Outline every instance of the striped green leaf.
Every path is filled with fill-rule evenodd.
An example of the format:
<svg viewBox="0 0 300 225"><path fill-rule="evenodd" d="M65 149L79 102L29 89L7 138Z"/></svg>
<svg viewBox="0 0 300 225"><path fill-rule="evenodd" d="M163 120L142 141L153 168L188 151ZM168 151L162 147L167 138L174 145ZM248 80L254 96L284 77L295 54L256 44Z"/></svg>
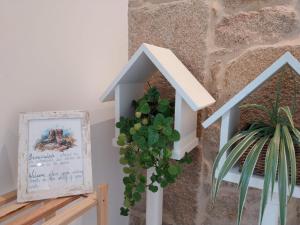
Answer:
<svg viewBox="0 0 300 225"><path fill-rule="evenodd" d="M247 135L247 132L245 132L236 135L228 141L226 145L221 149L216 158L213 165L212 172L212 186L215 187L216 183L216 179L217 173L216 175L217 169L218 167L221 159L232 146L242 139ZM212 193L211 191L213 202L214 202L216 194L218 194L215 192L215 188L212 188Z"/></svg>
<svg viewBox="0 0 300 225"><path fill-rule="evenodd" d="M287 106L283 107L281 107L280 106L279 111L283 111L285 113L291 127L294 128L294 124L292 114L289 107Z"/></svg>
<svg viewBox="0 0 300 225"><path fill-rule="evenodd" d="M298 142L299 144L300 142L300 131L296 128L292 128L293 133L295 136Z"/></svg>
<svg viewBox="0 0 300 225"><path fill-rule="evenodd" d="M262 137L252 148L245 161L243 167L239 184L239 191L240 195L239 196L238 215L237 224L240 225L243 210L249 185L249 182L252 175L259 156L261 152L261 151L268 140L269 138L267 135L266 137Z"/></svg>
<svg viewBox="0 0 300 225"><path fill-rule="evenodd" d="M285 144L283 138L282 138L280 142L280 150L278 178L278 190L280 194L279 195L279 201L280 221L280 225L286 225L286 208L287 202L288 176L287 161L286 157Z"/></svg>
<svg viewBox="0 0 300 225"><path fill-rule="evenodd" d="M251 108L260 110L264 112L269 115L270 115L271 112L270 111L266 106L259 104L243 104L245 105L241 105L239 108L243 109L244 108Z"/></svg>
<svg viewBox="0 0 300 225"><path fill-rule="evenodd" d="M278 165L279 157L280 142L281 138L281 126L282 125L278 124L276 126L275 132L274 134L271 148L274 148L274 152L272 162L272 171L271 176L272 174L271 181L271 194L273 197L275 183L276 179Z"/></svg>
<svg viewBox="0 0 300 225"><path fill-rule="evenodd" d="M219 163L221 159L228 150L236 143L247 135L247 132L245 132L236 135L228 141L226 145L221 149L216 158L213 165L212 172L212 186L214 187L215 185L215 181L216 173ZM214 188L212 190L212 196L214 196Z"/></svg>
<svg viewBox="0 0 300 225"><path fill-rule="evenodd" d="M262 189L260 208L259 221L259 225L261 225L263 217L268 199L269 195L270 187L272 176L272 164L276 148L275 150L274 145L274 138L272 138L268 146L268 147L265 160L265 167L264 174L265 174L264 178L263 191Z"/></svg>
<svg viewBox="0 0 300 225"><path fill-rule="evenodd" d="M251 132L229 153L227 158L220 170L219 174L217 174L215 181L213 184L212 193L213 200L215 200L221 183L223 179L229 171L236 163L238 160L251 145L256 142L257 138L255 135L256 135L264 129L258 129L258 130Z"/></svg>
<svg viewBox="0 0 300 225"><path fill-rule="evenodd" d="M297 170L296 165L296 158L294 144L288 128L287 126L283 126L282 131L283 129L283 134L285 142L285 144L286 156L289 163L288 165L290 166L290 192L289 199L292 197L296 183Z"/></svg>

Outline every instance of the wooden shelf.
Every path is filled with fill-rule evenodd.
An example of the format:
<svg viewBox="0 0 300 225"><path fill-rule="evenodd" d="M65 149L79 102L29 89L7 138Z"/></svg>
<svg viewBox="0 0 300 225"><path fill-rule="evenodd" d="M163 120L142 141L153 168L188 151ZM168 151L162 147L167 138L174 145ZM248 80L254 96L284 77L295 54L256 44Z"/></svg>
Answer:
<svg viewBox="0 0 300 225"><path fill-rule="evenodd" d="M103 184L98 186L97 191L91 194L71 196L54 199L45 200L22 203L17 203L16 200L17 195L15 190L0 196L0 223L8 225L31 225L39 221L43 221L42 225L66 225L82 215L93 207L97 207L97 225L108 225L108 184ZM61 211L57 212L58 209L62 209Z"/></svg>

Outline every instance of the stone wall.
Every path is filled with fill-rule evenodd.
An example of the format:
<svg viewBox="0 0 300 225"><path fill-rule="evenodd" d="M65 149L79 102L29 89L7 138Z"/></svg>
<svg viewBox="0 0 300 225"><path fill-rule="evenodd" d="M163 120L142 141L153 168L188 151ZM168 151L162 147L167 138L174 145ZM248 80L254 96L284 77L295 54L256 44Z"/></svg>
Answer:
<svg viewBox="0 0 300 225"><path fill-rule="evenodd" d="M300 1L296 0L129 0L129 51L130 55L144 42L164 47L170 48L217 100L216 104L203 112L199 116L199 123L203 120L240 90L286 51L290 51L300 60L300 30L299 25ZM217 202L212 208L209 196L211 187L210 180L212 163L218 150L220 124L216 123L208 129L204 131L199 127L201 142L200 146L192 152L194 163L188 166L177 183L167 188L164 194L164 225L228 225L235 224L237 203L238 199L236 185L230 184L223 184ZM261 191L250 189L246 204L242 224L253 225L257 224L258 212ZM274 95L274 86L276 79L275 77L244 101L249 102L257 102L269 104ZM300 202L294 199L290 205L288 220L288 225L296 225L300 223ZM145 202L141 202L132 212L131 219L131 225L143 225L145 218ZM285 103L289 101L288 95L294 83L294 74L288 67L280 71L288 76L284 80L283 94ZM172 90L159 74L154 74L151 82L158 86L166 96L172 96ZM242 118L244 123L256 116L257 112L242 114ZM300 117L295 118L300 122Z"/></svg>

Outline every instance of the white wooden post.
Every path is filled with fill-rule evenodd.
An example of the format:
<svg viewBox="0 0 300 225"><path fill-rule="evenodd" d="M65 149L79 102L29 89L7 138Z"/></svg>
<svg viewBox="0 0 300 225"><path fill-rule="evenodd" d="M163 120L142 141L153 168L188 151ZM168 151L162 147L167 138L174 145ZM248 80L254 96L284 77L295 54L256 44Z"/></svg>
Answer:
<svg viewBox="0 0 300 225"><path fill-rule="evenodd" d="M262 225L278 225L279 223L279 197L277 192L275 193L274 193L272 198L272 200L270 195L269 197L264 214L263 220L262 221Z"/></svg>
<svg viewBox="0 0 300 225"><path fill-rule="evenodd" d="M147 189L146 198L146 225L162 225L163 201L163 188L160 187L160 185L158 185L158 191L154 193L148 190ZM153 168L151 168L147 170L147 177L148 183L151 182L150 178L153 173L156 170Z"/></svg>
<svg viewBox="0 0 300 225"><path fill-rule="evenodd" d="M220 136L220 145L219 149L222 149L224 146L230 139L236 131L238 129L238 125L240 120L240 111L238 105L234 107L226 112L222 117L221 127ZM223 165L225 161L226 156L224 154L220 161L219 165L217 169L217 175L219 172L219 170Z"/></svg>
<svg viewBox="0 0 300 225"><path fill-rule="evenodd" d="M176 160L179 160L183 158L186 152L189 152L195 148L199 143L199 141L197 137L197 111L193 111L186 102L181 96L178 91L176 91L175 106L175 110L174 127L180 134L180 140L174 143L174 147L172 153L172 158Z"/></svg>

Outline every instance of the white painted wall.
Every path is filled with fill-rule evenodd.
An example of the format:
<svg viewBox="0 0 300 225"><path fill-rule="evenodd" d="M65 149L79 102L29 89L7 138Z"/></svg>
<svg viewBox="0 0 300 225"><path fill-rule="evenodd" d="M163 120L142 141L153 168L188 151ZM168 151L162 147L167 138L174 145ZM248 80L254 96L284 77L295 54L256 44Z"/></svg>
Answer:
<svg viewBox="0 0 300 225"><path fill-rule="evenodd" d="M113 103L101 104L97 99L127 60L127 1L123 0L17 0L0 0L0 140L0 194L16 188L17 174L18 112L26 111L85 109L91 113L92 131L93 169L95 183L106 182L110 183L110 225L122 225L128 223L126 218L119 216L119 207L122 202L121 177L120 167L118 163L118 150L111 147L111 140L114 134ZM94 213L89 213L88 217L83 219L83 223L92 225L95 217Z"/></svg>

